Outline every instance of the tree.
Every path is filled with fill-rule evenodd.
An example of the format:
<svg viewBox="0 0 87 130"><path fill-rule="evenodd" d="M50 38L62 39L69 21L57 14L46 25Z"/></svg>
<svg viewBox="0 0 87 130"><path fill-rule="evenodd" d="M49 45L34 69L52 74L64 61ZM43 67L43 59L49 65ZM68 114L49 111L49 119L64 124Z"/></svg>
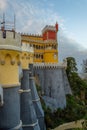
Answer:
<svg viewBox="0 0 87 130"><path fill-rule="evenodd" d="M65 58L67 59L67 69L66 70L67 76L69 80L70 85L73 92L73 94L78 95L80 96L81 92L81 91L85 91L87 88L87 81L86 81L82 79L81 78L78 74L77 71L78 70L76 66L77 65L75 59L76 58L70 57Z"/></svg>
<svg viewBox="0 0 87 130"><path fill-rule="evenodd" d="M67 59L67 67L66 71L68 78L72 73L73 72L77 72L78 68L77 70L76 64L77 66L75 59L76 58L70 57L65 58Z"/></svg>

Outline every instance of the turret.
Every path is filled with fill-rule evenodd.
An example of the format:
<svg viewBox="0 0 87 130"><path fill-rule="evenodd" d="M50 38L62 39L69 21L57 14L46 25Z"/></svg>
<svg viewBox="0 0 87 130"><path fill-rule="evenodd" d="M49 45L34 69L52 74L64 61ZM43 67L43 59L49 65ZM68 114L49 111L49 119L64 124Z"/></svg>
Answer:
<svg viewBox="0 0 87 130"><path fill-rule="evenodd" d="M34 52L33 47L31 47L29 43L24 41L22 41L22 50L21 61L22 65L21 63L22 66L23 76L21 80L21 92L20 90L21 94L21 117L23 124L23 130L40 130L40 128L38 122L38 121L35 110L32 100L31 89L30 90L29 79L29 65L30 63L33 64L33 54Z"/></svg>
<svg viewBox="0 0 87 130"><path fill-rule="evenodd" d="M45 49L44 52L44 63L58 63L58 50L57 35L58 29L58 25L56 22L55 26L47 26L49 25L45 26L46 27L42 30L42 34L45 48L44 46Z"/></svg>
<svg viewBox="0 0 87 130"><path fill-rule="evenodd" d="M44 29L42 30L43 40L57 40L57 36L58 28L58 24L56 22L55 26L50 26L46 25Z"/></svg>
<svg viewBox="0 0 87 130"><path fill-rule="evenodd" d="M0 29L0 83L3 89L4 97L4 103L1 109L1 106L0 109L0 129L4 129L6 130L11 129L16 130L14 129L22 130L22 122L20 120L20 96L19 91L20 87L19 76L20 60L21 50L21 38L20 34L19 34L12 30L5 30L5 28L4 27L1 31Z"/></svg>
<svg viewBox="0 0 87 130"><path fill-rule="evenodd" d="M0 83L1 83L3 87L10 87L18 85L20 85L19 80L19 75L18 71L20 62L21 46L21 36L17 33L15 33L15 39L14 36L14 32L12 31L5 31L5 35L7 36L3 37L4 33L3 35L3 31L0 31Z"/></svg>
<svg viewBox="0 0 87 130"><path fill-rule="evenodd" d="M34 51L33 46L30 46L30 44L23 41L22 44L22 52L21 59L22 65L22 69L29 69L29 65L30 63L33 64L33 59Z"/></svg>

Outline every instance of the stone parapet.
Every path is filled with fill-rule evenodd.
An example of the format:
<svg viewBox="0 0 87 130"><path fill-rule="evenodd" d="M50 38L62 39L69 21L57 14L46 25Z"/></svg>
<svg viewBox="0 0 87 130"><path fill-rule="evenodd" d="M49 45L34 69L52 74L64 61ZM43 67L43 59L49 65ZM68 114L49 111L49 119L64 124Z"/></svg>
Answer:
<svg viewBox="0 0 87 130"><path fill-rule="evenodd" d="M3 31L0 31L0 49L14 50L21 51L21 38L20 34L19 34L15 32L9 31L4 32L7 34L5 34L6 36L7 37L3 38Z"/></svg>
<svg viewBox="0 0 87 130"><path fill-rule="evenodd" d="M43 69L46 68L65 68L66 70L67 66L67 61L65 60L61 63L34 63L34 68L38 69L43 68Z"/></svg>
<svg viewBox="0 0 87 130"><path fill-rule="evenodd" d="M36 43L34 42L39 43L43 43L43 41L41 40L37 40L26 38L21 39L24 41L31 42L33 42Z"/></svg>

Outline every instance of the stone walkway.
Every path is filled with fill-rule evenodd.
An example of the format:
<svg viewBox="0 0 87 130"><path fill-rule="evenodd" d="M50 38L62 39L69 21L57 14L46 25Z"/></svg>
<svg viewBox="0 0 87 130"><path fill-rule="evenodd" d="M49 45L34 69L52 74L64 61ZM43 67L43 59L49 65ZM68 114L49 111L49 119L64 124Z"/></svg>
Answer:
<svg viewBox="0 0 87 130"><path fill-rule="evenodd" d="M82 128L82 124L81 123L85 120L77 120L79 121L75 121L68 123L66 123L57 127L54 129L52 130L66 130L72 128Z"/></svg>

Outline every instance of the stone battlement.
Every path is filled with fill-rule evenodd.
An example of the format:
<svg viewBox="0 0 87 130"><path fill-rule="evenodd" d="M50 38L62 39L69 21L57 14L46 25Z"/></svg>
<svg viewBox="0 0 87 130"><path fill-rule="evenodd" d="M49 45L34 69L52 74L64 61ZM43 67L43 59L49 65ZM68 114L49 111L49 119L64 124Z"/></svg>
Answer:
<svg viewBox="0 0 87 130"><path fill-rule="evenodd" d="M0 31L0 49L13 50L21 51L21 38L20 34L17 33L13 31L4 31L6 32Z"/></svg>
<svg viewBox="0 0 87 130"><path fill-rule="evenodd" d="M42 35L38 34L33 34L29 33L31 34L25 33L19 33L23 36L27 36L38 37L42 37Z"/></svg>
<svg viewBox="0 0 87 130"><path fill-rule="evenodd" d="M42 69L47 68L65 68L66 70L67 66L67 61L65 60L61 63L34 63L34 67L35 69L39 69L42 68L40 69L44 68Z"/></svg>
<svg viewBox="0 0 87 130"><path fill-rule="evenodd" d="M56 30L55 26L46 25L43 29L42 32L43 33L47 30L49 30L56 31Z"/></svg>

